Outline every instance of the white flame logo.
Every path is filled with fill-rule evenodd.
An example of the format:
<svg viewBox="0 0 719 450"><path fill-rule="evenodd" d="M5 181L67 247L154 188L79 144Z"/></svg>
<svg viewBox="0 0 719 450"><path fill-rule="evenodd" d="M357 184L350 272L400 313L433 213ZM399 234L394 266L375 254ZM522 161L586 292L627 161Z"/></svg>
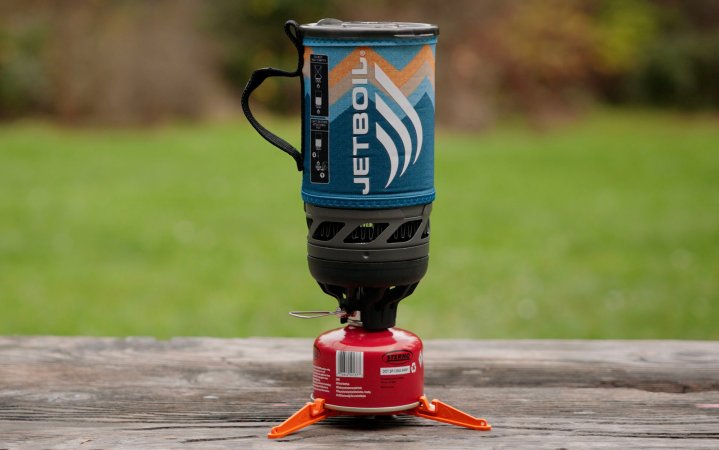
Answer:
<svg viewBox="0 0 719 450"><path fill-rule="evenodd" d="M376 80L396 103L410 120L414 128L417 146L414 158L412 161L413 149L409 131L405 125L378 93L375 93L375 102L377 110L387 121L398 134L402 143L404 154L403 166L399 176L403 175L411 162L415 164L421 152L423 129L418 114L408 100L380 67L376 62L374 66ZM392 139L379 123L376 123L376 134L377 138L383 146L388 155L390 163L390 173L385 188L391 184L397 173L399 166L399 156L397 147Z"/></svg>

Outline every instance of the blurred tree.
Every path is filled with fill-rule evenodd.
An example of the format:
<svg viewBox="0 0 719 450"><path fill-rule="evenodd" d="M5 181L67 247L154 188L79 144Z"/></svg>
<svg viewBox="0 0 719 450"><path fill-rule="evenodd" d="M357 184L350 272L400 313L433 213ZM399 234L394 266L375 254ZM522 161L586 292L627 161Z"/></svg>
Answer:
<svg viewBox="0 0 719 450"><path fill-rule="evenodd" d="M643 58L642 53L655 38L659 27L657 8L645 0L606 0L596 5L595 19L594 27L596 36L594 69L601 74L612 76L626 73L636 68L641 62Z"/></svg>
<svg viewBox="0 0 719 450"><path fill-rule="evenodd" d="M0 30L5 31L0 52L0 115L13 116L47 111L66 122L85 121L130 124L154 122L168 116L201 117L221 108L226 97L210 42L199 30L197 23L205 5L198 0L145 2L138 0L103 2L88 0L57 2L49 0L4 0L0 5Z"/></svg>
<svg viewBox="0 0 719 450"><path fill-rule="evenodd" d="M711 0L680 0L632 1L605 0L601 2L598 17L600 58L596 67L596 77L593 86L604 99L617 103L636 103L649 105L688 108L719 108L719 40L719 2Z"/></svg>
<svg viewBox="0 0 719 450"><path fill-rule="evenodd" d="M691 109L702 108L719 108L719 2L712 0L657 0L655 3L661 32L644 47L644 55L639 60L637 66L623 74L621 88L621 101L626 102L639 102L650 105L679 107Z"/></svg>
<svg viewBox="0 0 719 450"><path fill-rule="evenodd" d="M391 20L436 22L441 30L437 63L438 119L457 127L478 129L492 124L497 118L520 114L538 121L571 115L592 100L688 108L719 108L719 0L456 0L450 3L431 0L364 0L360 6L352 0L240 0L180 0L125 0L56 2L51 0L1 0L0 5L0 118L49 113L65 121L89 121L109 123L145 123L168 117L203 117L236 108L237 100L252 70L266 66L292 69L297 57L281 26L289 18L306 23L333 16L346 20ZM271 79L257 93L256 102L277 112L297 114L299 98L297 82Z"/></svg>
<svg viewBox="0 0 719 450"><path fill-rule="evenodd" d="M488 60L496 66L496 74L502 95L500 106L511 111L523 111L537 119L570 111L579 94L587 84L593 60L596 56L594 49L595 30L594 25L582 2L567 0L548 0L540 2L512 2L503 12L480 31L482 59Z"/></svg>
<svg viewBox="0 0 719 450"><path fill-rule="evenodd" d="M637 101L660 106L675 106L690 109L719 107L719 31L699 33L685 33L673 38L662 38L652 43L646 50L646 54L640 66L628 74L626 78L627 101Z"/></svg>
<svg viewBox="0 0 719 450"><path fill-rule="evenodd" d="M47 99L48 81L42 63L42 55L48 31L39 23L31 23L23 26L14 28L7 26L0 29L0 117L13 117L47 109Z"/></svg>

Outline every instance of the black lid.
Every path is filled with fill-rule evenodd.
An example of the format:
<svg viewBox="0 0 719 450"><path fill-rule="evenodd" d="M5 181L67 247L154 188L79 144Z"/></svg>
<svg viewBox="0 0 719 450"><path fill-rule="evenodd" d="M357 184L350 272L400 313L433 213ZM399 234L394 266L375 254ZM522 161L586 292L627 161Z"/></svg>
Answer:
<svg viewBox="0 0 719 450"><path fill-rule="evenodd" d="M339 39L397 37L417 37L436 36L440 33L437 25L422 23L396 22L343 21L331 18L326 18L314 23L300 25L300 30L304 36Z"/></svg>

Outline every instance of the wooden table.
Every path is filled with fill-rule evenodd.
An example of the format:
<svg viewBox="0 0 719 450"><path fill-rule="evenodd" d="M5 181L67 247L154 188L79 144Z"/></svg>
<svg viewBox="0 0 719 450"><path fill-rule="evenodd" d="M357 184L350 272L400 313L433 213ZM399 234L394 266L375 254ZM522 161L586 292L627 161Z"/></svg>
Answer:
<svg viewBox="0 0 719 450"><path fill-rule="evenodd" d="M520 447L543 448L584 447L719 448L719 343L688 341L511 341L431 340L425 343L426 394L484 418L495 427L491 432L473 431L409 416L366 418L334 417L278 441L267 440L266 432L307 402L311 387L311 340L266 338L236 339L178 338L162 342L150 338L0 337L0 448L283 448L432 448Z"/></svg>

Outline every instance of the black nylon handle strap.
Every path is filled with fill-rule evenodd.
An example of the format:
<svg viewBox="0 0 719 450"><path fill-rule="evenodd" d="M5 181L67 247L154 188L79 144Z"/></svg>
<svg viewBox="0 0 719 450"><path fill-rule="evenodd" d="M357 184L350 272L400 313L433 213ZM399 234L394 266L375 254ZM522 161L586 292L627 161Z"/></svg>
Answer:
<svg viewBox="0 0 719 450"><path fill-rule="evenodd" d="M304 50L302 43L298 23L293 20L288 20L284 26L285 32L296 47L298 54L298 61L297 68L292 72L282 70L269 67L259 69L254 71L243 91L241 99L241 106L243 111L249 122L260 135L269 142L284 152L292 156L296 163L299 171L303 170L303 154L286 141L268 130L256 120L250 109L249 103L249 99L254 90L260 86L267 78L275 76L286 77L292 77L301 76L302 68L303 64Z"/></svg>

